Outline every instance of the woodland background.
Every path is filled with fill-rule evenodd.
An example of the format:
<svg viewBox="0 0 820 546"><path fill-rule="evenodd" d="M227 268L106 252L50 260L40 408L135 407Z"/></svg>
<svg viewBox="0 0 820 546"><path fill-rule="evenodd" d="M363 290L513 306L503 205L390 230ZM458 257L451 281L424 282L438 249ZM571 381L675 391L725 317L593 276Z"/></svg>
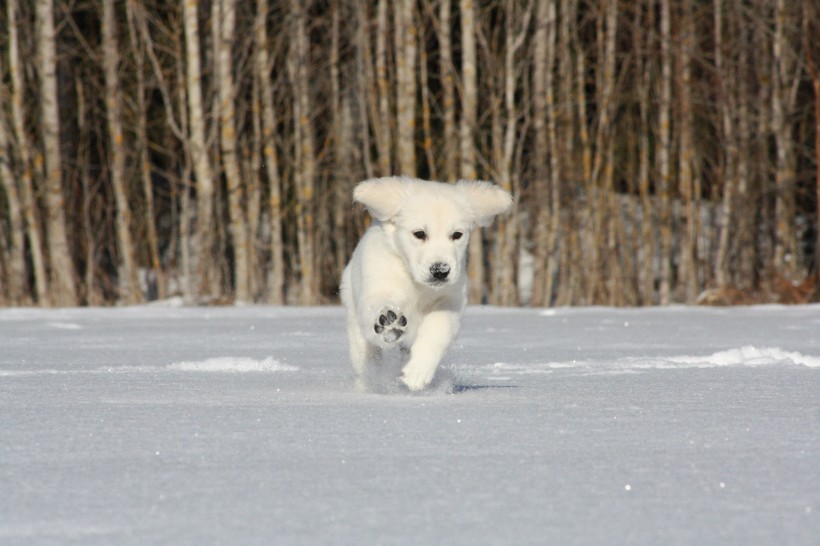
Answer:
<svg viewBox="0 0 820 546"><path fill-rule="evenodd" d="M190 303L249 302L314 304L336 302L339 275L368 219L352 202L351 189L360 179L395 174L442 180L491 179L515 193L515 211L472 239L470 251L471 301L532 305L793 302L815 300L820 256L820 39L820 6L816 0L252 0L173 1L155 0L4 0L0 21L0 304L69 306L132 303L178 295Z"/></svg>

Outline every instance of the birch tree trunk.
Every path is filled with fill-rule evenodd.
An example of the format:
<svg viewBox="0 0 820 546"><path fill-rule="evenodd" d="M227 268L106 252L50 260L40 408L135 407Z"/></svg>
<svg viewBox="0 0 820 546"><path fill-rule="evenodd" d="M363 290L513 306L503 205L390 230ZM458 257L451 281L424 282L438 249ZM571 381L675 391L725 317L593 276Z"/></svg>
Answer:
<svg viewBox="0 0 820 546"><path fill-rule="evenodd" d="M137 120L136 121L136 144L139 151L139 169L145 203L144 219L148 238L147 242L151 261L151 267L156 285L158 299L165 299L166 295L165 277L161 262L156 225L157 217L154 204L154 193L151 172L152 168L149 151L147 120L148 112L146 98L145 69L145 45L139 38L139 30L141 14L135 13L136 9L135 2L129 1L125 3L128 22L129 37L135 59Z"/></svg>
<svg viewBox="0 0 820 546"><path fill-rule="evenodd" d="M62 174L60 140L60 124L57 87L56 35L54 25L52 0L36 0L37 26L37 61L40 80L40 107L45 171L46 175L44 193L47 217L46 226L50 259L52 303L58 306L77 306L78 300L74 277L74 267L69 248L65 215L65 201L62 186Z"/></svg>
<svg viewBox="0 0 820 546"><path fill-rule="evenodd" d="M394 26L396 69L396 109L397 131L396 138L398 174L412 177L416 176L415 132L416 102L416 58L417 54L416 31L414 12L415 0L398 0L394 5Z"/></svg>
<svg viewBox="0 0 820 546"><path fill-rule="evenodd" d="M44 306L50 305L50 293L45 261L45 253L42 238L42 225L36 203L32 167L32 158L31 143L25 128L24 98L26 93L24 79L24 74L20 52L17 14L18 10L18 0L8 0L7 5L8 28L9 68L12 87L11 92L11 111L13 130L19 162L18 171L22 208L34 276L34 286L37 304Z"/></svg>
<svg viewBox="0 0 820 546"><path fill-rule="evenodd" d="M119 254L119 279L120 299L127 304L135 304L142 300L135 260L135 251L131 235L131 213L125 177L125 154L121 107L121 89L118 68L120 63L114 0L104 0L102 22L102 51L106 98L106 113L109 141L110 178L114 194L116 207L116 232Z"/></svg>
<svg viewBox="0 0 820 546"><path fill-rule="evenodd" d="M370 20L367 0L356 0L355 4L357 27L355 39L356 47L357 97L359 135L361 141L360 152L362 159L364 173L367 179L375 176L371 155L371 143L370 128L372 127L377 139L380 132L377 83L374 73L371 44ZM378 142L376 144L378 149L382 144ZM350 196L345 196L347 201Z"/></svg>
<svg viewBox="0 0 820 546"><path fill-rule="evenodd" d="M773 41L773 59L772 128L775 139L776 154L775 177L775 242L774 269L787 280L796 280L798 272L797 240L794 226L795 214L794 192L796 172L792 127L788 120L791 110L790 90L792 74L795 70L794 52L790 49L789 30L793 21L788 12L786 0L775 0L775 29Z"/></svg>
<svg viewBox="0 0 820 546"><path fill-rule="evenodd" d="M390 103L389 82L387 62L388 12L388 0L379 0L377 7L376 54L376 75L379 99L379 120L377 133L377 145L379 157L379 168L381 176L387 176L392 174L391 160L392 150L392 144L390 114Z"/></svg>
<svg viewBox="0 0 820 546"><path fill-rule="evenodd" d="M476 28L474 0L459 0L461 19L462 73L462 113L459 131L460 153L460 178L473 181L477 176L474 134L477 121L477 71ZM483 297L485 272L484 270L482 233L480 228L475 228L469 243L469 259L468 268L469 286L468 290L469 302L480 303Z"/></svg>
<svg viewBox="0 0 820 546"><path fill-rule="evenodd" d="M183 0L183 11L186 53L186 73L185 77L188 103L190 132L190 145L194 174L196 181L196 212L197 273L196 292L201 297L216 296L214 286L216 272L213 257L214 248L213 219L214 180L205 135L205 113L202 99L200 45L197 0Z"/></svg>
<svg viewBox="0 0 820 546"><path fill-rule="evenodd" d="M692 59L694 43L694 23L691 0L684 0L682 4L682 14L680 20L679 61L680 65L678 85L679 93L678 103L680 112L680 138L678 158L679 178L683 231L681 238L681 281L685 295L685 302L693 305L699 293L697 265L697 233L698 229L697 206L698 196L695 191L696 182L693 170L695 153L694 148L694 127L691 85Z"/></svg>
<svg viewBox="0 0 820 546"><path fill-rule="evenodd" d="M642 212L641 217L641 236L642 242L640 282L639 290L642 305L650 305L654 303L655 287L654 289L655 273L654 265L655 259L655 239L653 231L654 225L652 219L653 207L650 196L650 103L652 66L650 52L652 48L651 34L647 33L640 33L639 56L641 68L638 90L640 109L640 121L638 181ZM645 18L640 15L642 10L638 10L637 28L654 28L655 20L653 14L655 10L649 9Z"/></svg>
<svg viewBox="0 0 820 546"><path fill-rule="evenodd" d="M534 177L535 220L533 233L534 247L533 290L530 303L535 306L545 306L550 304L550 295L547 291L547 278L550 274L547 265L548 257L550 217L550 190L551 184L548 153L549 147L549 137L546 120L548 103L546 86L548 65L547 61L548 41L552 30L549 7L551 0L544 0L537 3L534 35L533 40L533 99L532 104L533 114L535 177Z"/></svg>
<svg viewBox="0 0 820 546"><path fill-rule="evenodd" d="M729 140L729 146L735 146L737 187L736 192L736 209L746 211L738 218L735 237L737 264L733 269L734 283L743 289L751 289L754 283L758 226L756 218L755 202L751 195L751 170L750 163L753 156L750 103L751 81L753 76L750 62L750 29L743 24L744 10L741 5L736 3L734 9L739 26L738 34L739 54L735 91L737 107L737 136L734 142ZM702 267L702 271L707 272L708 268Z"/></svg>
<svg viewBox="0 0 820 546"><path fill-rule="evenodd" d="M280 305L284 302L285 269L282 236L281 182L279 172L279 160L275 141L277 122L274 106L274 95L270 79L271 67L268 55L269 42L267 30L268 0L257 0L257 17L254 28L256 41L255 58L255 68L259 82L262 110L263 153L268 185L268 202L271 262L269 275L267 300L269 304Z"/></svg>
<svg viewBox="0 0 820 546"><path fill-rule="evenodd" d="M661 22L661 74L657 160L659 169L658 192L660 196L660 223L661 239L659 301L660 305L668 305L671 300L672 266L672 222L671 199L671 127L672 81L671 15L670 0L660 0Z"/></svg>
<svg viewBox="0 0 820 546"><path fill-rule="evenodd" d="M26 302L27 285L26 278L25 249L25 234L22 207L15 176L11 168L10 140L7 130L6 116L5 109L0 108L0 185L5 191L8 208L8 227L9 231L8 266L6 288L6 294L11 305L20 305ZM8 102L7 90L4 84L0 83L0 105ZM0 236L0 247L5 247L6 242ZM4 73L2 64L0 60L0 73Z"/></svg>
<svg viewBox="0 0 820 546"><path fill-rule="evenodd" d="M218 88L220 105L220 141L227 188L230 220L230 233L234 259L235 300L239 302L250 302L254 299L250 289L250 253L247 221L243 204L245 195L245 188L243 184L237 154L237 138L234 100L235 96L231 47L234 41L234 33L236 18L236 0L220 0L220 40L215 44L219 82Z"/></svg>
<svg viewBox="0 0 820 546"><path fill-rule="evenodd" d="M735 205L736 182L735 169L737 154L735 143L735 127L732 107L731 93L729 89L729 75L726 71L724 59L723 22L723 0L714 0L714 47L715 69L719 84L722 127L722 138L725 150L722 166L723 194L721 204L721 220L719 225L718 244L715 269L716 282L719 289L726 289L731 284L729 257Z"/></svg>
<svg viewBox="0 0 820 546"><path fill-rule="evenodd" d="M434 151L434 143L432 122L430 88L428 72L428 59L425 44L424 33L422 32L419 38L419 75L421 91L421 112L423 136L422 145L428 169L428 178L432 180L438 180L439 176Z"/></svg>
<svg viewBox="0 0 820 546"><path fill-rule="evenodd" d="M602 90L602 116L599 120L599 140L600 146L596 153L602 160L602 182L603 195L607 200L605 206L608 212L607 227L607 248L606 273L601 273L607 277L609 305L624 305L627 301L626 285L623 262L628 258L620 255L619 250L623 248L623 235L622 216L614 185L614 151L615 127L614 129L616 78L616 43L618 27L617 23L619 10L618 0L608 0L605 18L604 60L601 74Z"/></svg>
<svg viewBox="0 0 820 546"><path fill-rule="evenodd" d="M458 130L456 122L455 77L452 48L451 13L452 0L440 0L439 11L438 39L439 45L439 68L441 76L442 96L443 146L444 165L443 178L448 181L455 181L458 177Z"/></svg>
<svg viewBox="0 0 820 546"><path fill-rule="evenodd" d="M312 123L310 119L311 112L310 89L308 78L308 69L309 63L305 7L300 0L291 0L291 34L290 51L288 57L288 69L293 87L294 142L296 147L295 166L297 237L299 248L299 263L301 270L300 303L304 305L315 304L318 299L318 278L315 270L314 241L314 179L316 170Z"/></svg>
<svg viewBox="0 0 820 546"><path fill-rule="evenodd" d="M803 4L803 43L806 59L807 67L811 78L814 96L814 117L815 147L814 151L815 167L815 181L816 217L814 259L815 276L820 280L820 69L816 41L812 39L820 29L818 22L820 11L815 3L806 0Z"/></svg>
<svg viewBox="0 0 820 546"><path fill-rule="evenodd" d="M518 77L517 53L522 46L527 34L531 12L531 3L520 16L514 2L507 0L505 7L506 15L505 32L504 91L504 108L506 115L503 139L503 146L498 173L498 184L511 193L516 194L513 167L513 156L516 148L518 127L518 115L516 105L516 92ZM493 284L491 294L491 301L497 305L514 305L517 301L514 278L515 271L517 231L517 217L514 210L511 215L498 218L496 256L492 263Z"/></svg>

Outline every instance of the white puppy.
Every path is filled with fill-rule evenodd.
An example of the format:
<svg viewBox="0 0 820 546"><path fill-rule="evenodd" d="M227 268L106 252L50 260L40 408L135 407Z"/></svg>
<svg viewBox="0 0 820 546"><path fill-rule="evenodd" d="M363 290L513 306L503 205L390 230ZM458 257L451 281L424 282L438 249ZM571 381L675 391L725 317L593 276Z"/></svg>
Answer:
<svg viewBox="0 0 820 546"><path fill-rule="evenodd" d="M459 330L461 313L466 303L466 251L473 226L488 226L495 216L509 209L513 200L508 192L488 182L460 182L453 184L394 177L362 181L354 190L354 200L365 205L375 220L357 246L343 274L340 289L342 302L346 305L350 356L355 374L356 389L364 391L378 389L373 383L384 350L397 349L402 357L402 382L412 391L424 390L431 382L443 355Z"/></svg>

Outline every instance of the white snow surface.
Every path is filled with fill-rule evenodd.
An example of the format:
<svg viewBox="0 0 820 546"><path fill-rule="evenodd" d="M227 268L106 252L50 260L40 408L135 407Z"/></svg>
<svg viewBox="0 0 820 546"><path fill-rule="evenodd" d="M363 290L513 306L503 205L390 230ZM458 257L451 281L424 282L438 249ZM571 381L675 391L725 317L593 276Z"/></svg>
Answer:
<svg viewBox="0 0 820 546"><path fill-rule="evenodd" d="M212 308L146 306L109 309L0 309L0 544L820 544L820 305L794 307L507 309L471 306L434 387L427 393L360 394L353 391L341 307L289 308L255 306Z"/></svg>

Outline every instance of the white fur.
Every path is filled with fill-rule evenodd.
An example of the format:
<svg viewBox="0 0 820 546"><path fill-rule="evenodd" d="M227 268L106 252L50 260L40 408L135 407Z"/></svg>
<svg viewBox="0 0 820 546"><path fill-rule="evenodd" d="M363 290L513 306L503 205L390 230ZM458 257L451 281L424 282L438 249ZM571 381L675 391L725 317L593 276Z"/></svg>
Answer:
<svg viewBox="0 0 820 546"><path fill-rule="evenodd" d="M349 347L357 390L376 390L380 387L374 383L387 352L396 352L401 356L402 370L400 380L412 391L418 391L430 385L442 357L459 330L461 313L466 303L466 251L473 226L488 226L495 215L505 212L512 204L510 193L490 183L461 181L451 184L395 177L362 181L354 190L354 200L365 205L375 221L363 236L342 276L341 299L347 309Z"/></svg>

